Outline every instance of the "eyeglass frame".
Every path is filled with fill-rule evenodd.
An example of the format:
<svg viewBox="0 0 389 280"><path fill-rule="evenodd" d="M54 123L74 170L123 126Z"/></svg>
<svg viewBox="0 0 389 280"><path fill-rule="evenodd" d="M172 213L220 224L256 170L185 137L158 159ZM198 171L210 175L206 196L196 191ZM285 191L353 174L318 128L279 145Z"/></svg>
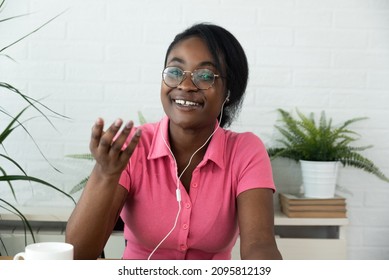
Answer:
<svg viewBox="0 0 389 280"><path fill-rule="evenodd" d="M181 85L183 81L187 78L187 73L190 73L191 80L193 84L197 89L202 90L206 90L213 87L214 84L216 80L216 78L222 78L224 77L219 74L215 74L212 70L205 68L198 68L192 71L184 70L177 66L166 66L162 72L162 79L165 85L169 87L170 88L176 88L180 85ZM192 75L199 70L206 70L210 71L213 75L213 80L211 85L207 88L199 88L196 84L193 79L194 76ZM176 68L180 69L183 73L183 77L181 81L175 86L174 87L170 86L165 82L164 75L165 71L169 68Z"/></svg>

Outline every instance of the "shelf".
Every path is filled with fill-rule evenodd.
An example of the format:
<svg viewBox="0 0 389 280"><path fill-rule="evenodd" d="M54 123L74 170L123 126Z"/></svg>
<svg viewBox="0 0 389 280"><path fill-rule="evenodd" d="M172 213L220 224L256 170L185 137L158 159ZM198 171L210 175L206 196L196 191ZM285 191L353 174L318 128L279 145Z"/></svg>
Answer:
<svg viewBox="0 0 389 280"><path fill-rule="evenodd" d="M304 226L344 226L348 224L348 219L346 218L290 218L286 216L286 215L279 211L276 211L275 215L275 219L274 221L276 226L282 226L280 225L291 226L299 225Z"/></svg>

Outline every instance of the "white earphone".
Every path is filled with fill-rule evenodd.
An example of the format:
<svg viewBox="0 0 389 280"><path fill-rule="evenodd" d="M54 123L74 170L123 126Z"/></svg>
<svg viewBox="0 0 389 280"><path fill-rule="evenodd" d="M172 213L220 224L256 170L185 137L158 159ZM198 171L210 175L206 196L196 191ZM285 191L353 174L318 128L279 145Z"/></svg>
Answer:
<svg viewBox="0 0 389 280"><path fill-rule="evenodd" d="M230 100L229 101L230 94L230 90L228 90L226 100L225 98L225 102L229 102ZM224 103L223 102L223 104L224 104Z"/></svg>

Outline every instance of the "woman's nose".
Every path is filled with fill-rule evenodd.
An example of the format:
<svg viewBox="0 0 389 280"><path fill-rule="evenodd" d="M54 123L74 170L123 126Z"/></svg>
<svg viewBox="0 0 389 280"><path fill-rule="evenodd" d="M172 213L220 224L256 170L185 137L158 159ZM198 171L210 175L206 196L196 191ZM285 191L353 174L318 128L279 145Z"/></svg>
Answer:
<svg viewBox="0 0 389 280"><path fill-rule="evenodd" d="M195 85L192 80L191 74L190 73L186 73L183 80L178 87L180 89L188 91L197 91L198 89Z"/></svg>

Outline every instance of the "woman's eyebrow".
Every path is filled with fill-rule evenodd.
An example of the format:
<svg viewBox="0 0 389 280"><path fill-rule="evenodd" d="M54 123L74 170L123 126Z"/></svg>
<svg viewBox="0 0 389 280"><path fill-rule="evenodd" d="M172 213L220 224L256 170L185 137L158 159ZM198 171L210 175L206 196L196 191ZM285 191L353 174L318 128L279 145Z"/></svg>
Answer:
<svg viewBox="0 0 389 280"><path fill-rule="evenodd" d="M176 57L174 57L170 59L167 64L174 62L177 62L181 64L186 64L185 60L181 59L183 58ZM202 62L197 66L203 67L204 66L210 66L216 68L216 65L211 61L204 61Z"/></svg>
<svg viewBox="0 0 389 280"><path fill-rule="evenodd" d="M177 62L183 64L185 64L185 61L182 59L178 57L174 57L168 61L168 64L172 62Z"/></svg>
<svg viewBox="0 0 389 280"><path fill-rule="evenodd" d="M215 68L216 68L216 66L213 62L209 61L205 61L201 63L200 62L199 66L211 66Z"/></svg>

